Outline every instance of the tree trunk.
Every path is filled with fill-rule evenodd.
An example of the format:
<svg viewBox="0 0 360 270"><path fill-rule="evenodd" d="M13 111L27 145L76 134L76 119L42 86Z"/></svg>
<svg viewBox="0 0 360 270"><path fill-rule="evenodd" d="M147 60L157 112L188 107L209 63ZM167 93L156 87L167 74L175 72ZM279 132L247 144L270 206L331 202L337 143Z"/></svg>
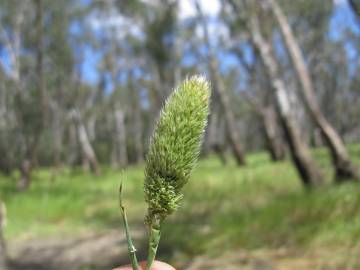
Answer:
<svg viewBox="0 0 360 270"><path fill-rule="evenodd" d="M43 11L42 0L35 0L36 10L36 32L37 30L36 39L36 44L37 48L36 55L36 74L37 92L41 102L40 107L41 107L40 111L41 123L35 128L31 135L26 134L27 138L27 149L25 157L20 166L21 177L18 183L18 190L21 191L26 190L30 186L31 182L31 172L34 165L35 164L37 148L40 138L45 127L45 123L46 109L44 80L43 63L43 56L44 52L43 43ZM19 76L18 81L14 80L17 88L21 82Z"/></svg>
<svg viewBox="0 0 360 270"><path fill-rule="evenodd" d="M286 18L276 0L267 0L276 19L280 26L281 33L284 39L286 47L300 82L305 104L313 120L318 127L320 129L326 143L330 150L336 175L336 180L339 182L350 180L360 180L360 175L357 169L352 162L344 144L339 135L327 120L321 111L315 93L312 81L303 56L299 46L289 25Z"/></svg>
<svg viewBox="0 0 360 270"><path fill-rule="evenodd" d="M240 137L237 129L235 117L231 109L230 99L229 98L222 80L218 73L218 67L217 62L214 57L210 57L209 62L210 60L210 71L212 79L213 86L219 97L220 102L225 115L226 126L229 139L232 149L233 153L238 165L245 165L245 157L243 148L239 141L240 141Z"/></svg>
<svg viewBox="0 0 360 270"><path fill-rule="evenodd" d="M288 142L292 158L301 177L304 186L309 187L316 186L322 184L323 178L312 157L308 147L301 137L300 132L292 114L289 98L283 81L280 77L278 64L272 51L271 45L263 37L261 33L258 20L254 15L249 18L249 28L252 39L255 46L259 52L262 60L266 68L267 73L271 80L273 88L275 92L275 98L277 107L286 138Z"/></svg>
<svg viewBox="0 0 360 270"><path fill-rule="evenodd" d="M91 115L87 120L86 125L89 141L92 142L96 140L96 117L95 115Z"/></svg>
<svg viewBox="0 0 360 270"><path fill-rule="evenodd" d="M280 161L285 159L286 151L285 147L282 141L282 137L279 131L276 114L271 106L261 109L260 115L263 127L267 148L273 161Z"/></svg>
<svg viewBox="0 0 360 270"><path fill-rule="evenodd" d="M219 115L218 108L213 108L209 123L208 131L207 136L207 141L210 149L208 150L212 150L220 159L223 164L227 164L227 159L225 153L224 145L220 142L219 129L220 131L219 123L220 119ZM213 107L217 107L219 106L213 105Z"/></svg>
<svg viewBox="0 0 360 270"><path fill-rule="evenodd" d="M130 80L130 88L133 107L132 105L133 112L132 117L132 132L133 136L134 152L134 159L136 163L140 163L144 161L144 153L143 140L142 136L143 134L142 115L141 110L139 90L134 84L134 79L132 74Z"/></svg>
<svg viewBox="0 0 360 270"><path fill-rule="evenodd" d="M27 142L25 144L27 147L25 155L21 163L19 168L20 172L20 179L17 186L18 190L18 191L22 191L26 190L30 187L31 181L31 175L33 168L36 163L36 155L38 143L40 138L40 134L36 132L38 134L35 134L33 139L29 138L27 138Z"/></svg>
<svg viewBox="0 0 360 270"><path fill-rule="evenodd" d="M67 154L68 152L67 159L67 164L70 166L74 166L76 163L78 159L78 149L77 132L76 123L70 123L68 130L68 147Z"/></svg>
<svg viewBox="0 0 360 270"><path fill-rule="evenodd" d="M115 168L121 168L126 166L129 162L128 158L127 145L126 131L125 120L125 113L119 100L114 100L114 106L113 117L115 129L114 130L113 139L114 147L111 159L112 159L112 166ZM114 93L119 90L118 87L118 76L119 68L116 62L116 48L115 46L116 42L113 38L112 42L112 46L110 54L111 60L110 58L109 66L113 88ZM119 99L119 97L114 94L114 99Z"/></svg>
<svg viewBox="0 0 360 270"><path fill-rule="evenodd" d="M245 165L245 157L243 148L240 142L240 137L237 128L236 124L236 120L231 107L230 99L227 92L223 81L219 73L219 69L218 64L215 53L210 43L209 35L207 25L200 6L196 0L196 7L201 20L204 33L205 44L206 44L209 50L208 60L209 62L209 68L211 79L212 84L215 91L219 98L220 103L224 112L228 136L232 149L233 153L238 165Z"/></svg>
<svg viewBox="0 0 360 270"><path fill-rule="evenodd" d="M125 113L120 108L116 108L114 112L115 130L115 144L116 154L117 166L121 167L125 167L128 163L127 146L126 134L125 123Z"/></svg>
<svg viewBox="0 0 360 270"><path fill-rule="evenodd" d="M61 120L62 120L60 108L58 103L54 102L52 106L53 121L52 126L53 133L54 155L54 163L56 168L60 168L62 165L63 160L62 159L63 136L63 128Z"/></svg>
<svg viewBox="0 0 360 270"><path fill-rule="evenodd" d="M76 122L77 128L77 133L82 153L83 157L83 164L86 168L86 166L90 167L93 172L96 176L100 174L100 170L95 153L91 144L85 127L83 123L79 112L75 112L75 116L74 117Z"/></svg>
<svg viewBox="0 0 360 270"><path fill-rule="evenodd" d="M31 162L29 159L24 159L21 164L20 167L20 174L21 176L19 181L17 185L17 189L20 191L23 191L28 189L31 183L31 171L32 167Z"/></svg>
<svg viewBox="0 0 360 270"><path fill-rule="evenodd" d="M45 93L44 67L44 55L43 32L43 0L35 0L36 10L36 21L37 41L36 64L37 80L37 84L39 96L41 104L41 114L43 128L45 126L47 111L47 105Z"/></svg>
<svg viewBox="0 0 360 270"><path fill-rule="evenodd" d="M0 270L7 270L8 268L7 256L6 251L6 246L5 239L4 239L2 231L5 224L6 216L5 205L0 200Z"/></svg>

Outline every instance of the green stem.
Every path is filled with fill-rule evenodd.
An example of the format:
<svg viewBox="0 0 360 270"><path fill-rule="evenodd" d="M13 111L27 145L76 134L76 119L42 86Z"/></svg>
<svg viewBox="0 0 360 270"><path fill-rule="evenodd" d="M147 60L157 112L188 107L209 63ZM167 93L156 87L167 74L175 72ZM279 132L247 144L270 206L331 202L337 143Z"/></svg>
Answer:
<svg viewBox="0 0 360 270"><path fill-rule="evenodd" d="M161 229L160 222L156 222L155 224L151 224L150 227L149 234L149 247L148 251L147 264L145 270L150 270L155 259L159 243L161 234Z"/></svg>
<svg viewBox="0 0 360 270"><path fill-rule="evenodd" d="M119 194L119 203L123 220L123 222L125 229L127 241L129 255L132 267L133 270L140 270L136 255L136 249L134 245L133 244L127 219L127 217L125 209L122 204L121 196L122 192L122 184L120 185Z"/></svg>

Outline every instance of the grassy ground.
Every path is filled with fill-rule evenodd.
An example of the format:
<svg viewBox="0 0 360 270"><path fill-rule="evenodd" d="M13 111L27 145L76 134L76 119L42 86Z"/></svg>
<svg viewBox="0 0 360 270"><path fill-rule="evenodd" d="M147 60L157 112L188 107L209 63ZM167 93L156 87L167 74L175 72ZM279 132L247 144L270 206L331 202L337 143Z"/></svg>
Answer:
<svg viewBox="0 0 360 270"><path fill-rule="evenodd" d="M271 163L265 153L254 154L248 157L248 165L241 169L231 162L224 167L215 157L200 161L191 181L186 188L183 206L165 225L160 251L161 257L173 260L191 258L200 255L217 256L238 250L276 250L284 248L304 253L322 250L328 251L329 259L339 258L340 261L347 261L355 251L359 253L360 225L360 185L356 184L333 185L329 159L324 149L315 150L315 155L328 181L324 188L310 192L305 192L300 184L297 174L289 162ZM0 179L1 198L6 202L8 210L8 225L4 233L8 240L28 239L58 235L77 235L87 232L121 228L120 216L117 204L117 187L122 176L125 180L124 202L128 210L130 222L134 227L141 228L145 208L142 192L143 171L141 167L131 167L123 174L104 168L101 177L96 177L79 172L66 170L56 173L51 170L42 170L35 173L33 184L28 192L22 193L15 192L16 175L11 179ZM360 164L360 145L354 145L348 148L359 166ZM355 262L360 268L360 260Z"/></svg>

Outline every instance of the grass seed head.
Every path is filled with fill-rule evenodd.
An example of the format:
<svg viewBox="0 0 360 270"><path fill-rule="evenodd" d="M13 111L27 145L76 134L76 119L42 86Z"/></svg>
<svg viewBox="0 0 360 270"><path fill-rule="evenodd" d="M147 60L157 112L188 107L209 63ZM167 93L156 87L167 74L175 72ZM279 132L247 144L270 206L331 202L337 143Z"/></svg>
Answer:
<svg viewBox="0 0 360 270"><path fill-rule="evenodd" d="M198 158L206 124L209 110L210 87L206 79L200 76L194 76L184 81L180 86L178 86L167 100L165 105L161 112L151 140L146 162L144 187L145 195L145 199L148 204L148 212L147 221L162 220L178 208L183 196L181 190L188 180L191 172Z"/></svg>

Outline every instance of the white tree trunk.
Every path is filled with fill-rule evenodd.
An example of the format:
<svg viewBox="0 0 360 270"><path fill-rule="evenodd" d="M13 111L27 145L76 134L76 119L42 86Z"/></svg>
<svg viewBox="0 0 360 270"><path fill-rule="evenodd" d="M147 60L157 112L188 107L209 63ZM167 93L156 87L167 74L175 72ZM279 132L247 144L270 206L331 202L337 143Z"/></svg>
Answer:
<svg viewBox="0 0 360 270"><path fill-rule="evenodd" d="M273 86L277 108L284 130L285 135L287 139L292 157L304 185L308 187L316 186L322 184L323 180L322 176L312 157L309 149L302 137L301 139L300 131L294 118L288 94L284 82L279 75L279 69L278 64L274 55L270 44L262 35L257 17L254 15L249 18L249 28L253 43L259 52Z"/></svg>
<svg viewBox="0 0 360 270"><path fill-rule="evenodd" d="M98 166L97 158L94 151L89 139L87 131L84 125L79 112L75 110L74 114L74 118L76 122L78 139L80 144L81 149L83 158L83 163L86 168L86 166L91 167L91 168L95 175L99 175L100 173L99 164Z"/></svg>
<svg viewBox="0 0 360 270"><path fill-rule="evenodd" d="M125 115L124 111L119 108L116 108L114 112L115 130L115 147L116 151L117 165L120 167L124 167L128 164L127 145L126 135L125 122Z"/></svg>
<svg viewBox="0 0 360 270"><path fill-rule="evenodd" d="M327 120L323 114L319 106L312 81L310 75L300 48L284 14L276 0L267 0L276 19L280 27L281 33L284 39L286 47L288 51L299 80L304 98L305 104L314 122L321 131L325 141L330 149L336 174L337 181L355 180L354 179L360 180L360 175L356 167L352 162L345 146L339 135L333 127Z"/></svg>
<svg viewBox="0 0 360 270"><path fill-rule="evenodd" d="M215 92L216 92L225 115L226 126L227 128L227 132L233 153L238 165L245 165L245 156L243 148L240 142L240 138L238 130L236 124L236 120L233 112L231 107L230 98L227 92L223 81L219 73L219 69L217 59L214 51L210 43L210 39L206 22L204 17L200 5L196 0L196 7L201 21L204 34L204 39L209 51L208 57L211 80Z"/></svg>

